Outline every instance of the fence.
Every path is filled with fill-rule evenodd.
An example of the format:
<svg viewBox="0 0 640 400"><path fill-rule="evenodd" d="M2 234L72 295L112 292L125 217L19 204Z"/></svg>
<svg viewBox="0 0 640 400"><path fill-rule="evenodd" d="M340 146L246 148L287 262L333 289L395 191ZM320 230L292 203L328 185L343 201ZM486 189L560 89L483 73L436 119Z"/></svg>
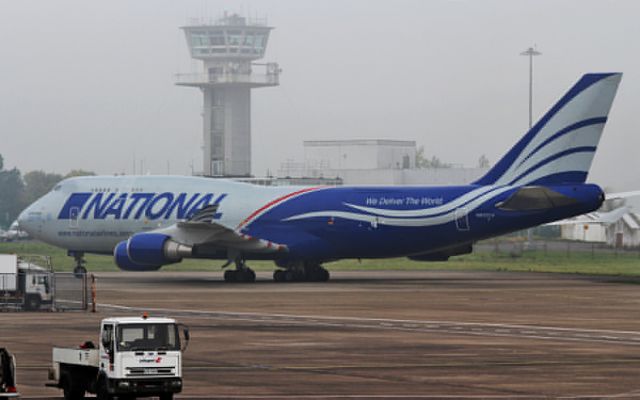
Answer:
<svg viewBox="0 0 640 400"><path fill-rule="evenodd" d="M85 310L89 308L91 292L89 283L90 277L86 275L78 277L71 273L60 272L56 273L45 271L21 271L17 274L0 274L0 310L56 311L77 310Z"/></svg>
<svg viewBox="0 0 640 400"><path fill-rule="evenodd" d="M474 251L489 252L497 254L506 254L517 257L528 251L535 251L545 254L550 253L559 254L563 253L570 257L571 255L588 254L592 256L601 255L616 257L619 255L624 256L636 256L640 258L640 248L627 248L613 247L603 243L561 240L533 240L529 243L525 240L513 240L513 238L506 238L502 237L483 241L474 245Z"/></svg>
<svg viewBox="0 0 640 400"><path fill-rule="evenodd" d="M90 301L89 280L89 276L85 274L78 276L70 272L58 272L54 274L55 297L54 298L54 308L56 311L75 310L87 310Z"/></svg>

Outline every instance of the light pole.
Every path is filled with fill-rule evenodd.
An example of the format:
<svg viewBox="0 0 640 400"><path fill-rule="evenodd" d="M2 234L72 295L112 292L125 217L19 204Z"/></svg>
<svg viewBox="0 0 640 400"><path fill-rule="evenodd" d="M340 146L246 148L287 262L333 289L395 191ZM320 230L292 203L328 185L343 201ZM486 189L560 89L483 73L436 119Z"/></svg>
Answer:
<svg viewBox="0 0 640 400"><path fill-rule="evenodd" d="M529 129L533 128L532 127L532 110L533 88L533 57L543 54L536 50L534 44L534 47L530 47L525 51L520 53L520 55L529 57ZM527 239L525 247L529 249L532 247L532 230L530 227L527 231Z"/></svg>
<svg viewBox="0 0 640 400"><path fill-rule="evenodd" d="M530 47L525 51L519 54L521 55L529 57L529 128L533 127L532 126L532 110L533 88L533 57L543 54L535 49L535 47Z"/></svg>

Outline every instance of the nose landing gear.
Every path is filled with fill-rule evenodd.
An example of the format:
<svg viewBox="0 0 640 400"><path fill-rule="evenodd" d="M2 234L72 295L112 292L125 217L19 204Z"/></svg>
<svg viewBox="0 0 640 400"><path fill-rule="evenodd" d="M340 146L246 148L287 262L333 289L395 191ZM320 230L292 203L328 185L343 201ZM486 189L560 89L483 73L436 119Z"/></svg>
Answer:
<svg viewBox="0 0 640 400"><path fill-rule="evenodd" d="M74 257L75 262L76 264L74 268L73 273L76 278L82 278L87 275L87 270L85 266L86 262L84 258L84 252L79 252L69 251L67 255Z"/></svg>

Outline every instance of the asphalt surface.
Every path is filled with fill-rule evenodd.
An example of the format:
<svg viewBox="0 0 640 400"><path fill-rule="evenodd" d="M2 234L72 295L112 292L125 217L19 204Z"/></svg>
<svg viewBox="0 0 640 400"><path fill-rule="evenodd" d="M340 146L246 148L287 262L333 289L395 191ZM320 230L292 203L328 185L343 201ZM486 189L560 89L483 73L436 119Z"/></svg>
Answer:
<svg viewBox="0 0 640 400"><path fill-rule="evenodd" d="M60 398L60 391L44 387L53 345L72 346L89 339L97 342L99 320L107 316L138 315L143 312L174 317L190 326L192 339L184 359L184 391L178 398L303 398L312 399L369 398L640 398L640 282L633 279L526 273L478 272L365 271L334 273L329 283L273 283L268 273L259 273L256 284L225 284L220 273L98 273L98 313L0 313L0 346L8 347L17 357L19 390L25 398Z"/></svg>

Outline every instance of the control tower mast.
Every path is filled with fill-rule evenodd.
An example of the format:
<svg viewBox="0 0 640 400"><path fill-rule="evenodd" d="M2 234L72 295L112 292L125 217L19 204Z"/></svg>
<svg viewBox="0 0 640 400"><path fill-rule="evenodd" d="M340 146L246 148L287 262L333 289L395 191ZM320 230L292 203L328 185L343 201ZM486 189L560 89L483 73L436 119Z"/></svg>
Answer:
<svg viewBox="0 0 640 400"><path fill-rule="evenodd" d="M262 23L250 21L236 14L226 15L212 23L199 23L183 27L192 58L204 61L204 72L200 74L178 74L176 85L201 88L204 96L203 115L203 175L214 176L251 176L251 99L250 90L254 88L275 86L279 85L279 76L280 70L277 63L254 63L253 61L263 58L271 28Z"/></svg>

